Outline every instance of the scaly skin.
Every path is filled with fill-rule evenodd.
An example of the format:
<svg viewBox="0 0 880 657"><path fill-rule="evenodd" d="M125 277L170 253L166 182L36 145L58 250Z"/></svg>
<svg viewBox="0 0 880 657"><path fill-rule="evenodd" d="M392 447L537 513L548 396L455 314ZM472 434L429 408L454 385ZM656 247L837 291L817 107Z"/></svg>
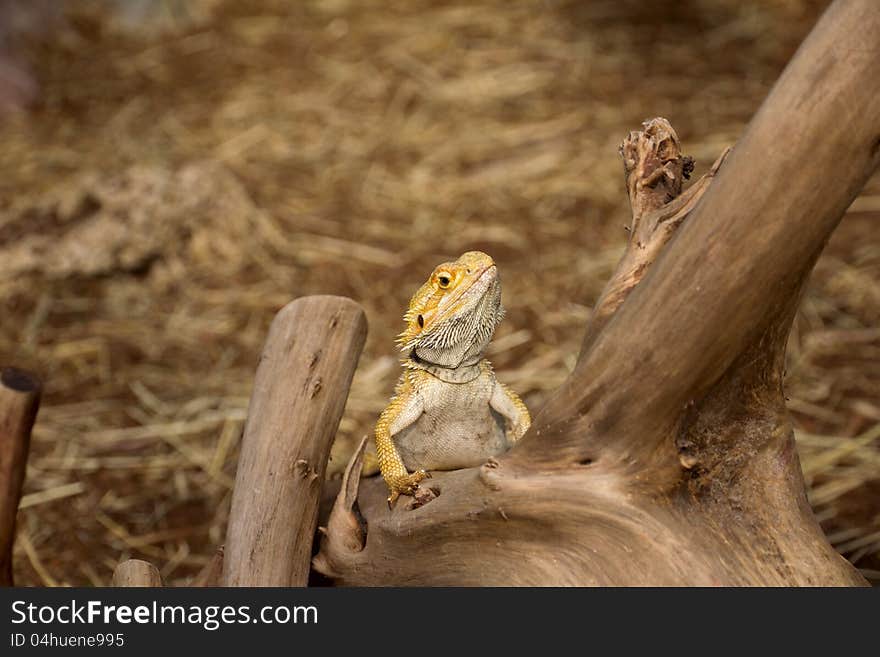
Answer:
<svg viewBox="0 0 880 657"><path fill-rule="evenodd" d="M400 495L414 495L430 470L446 470L475 466L504 451L524 434L530 424L529 412L520 398L510 389L496 380L490 364L482 356L503 313L497 270L490 256L480 252L467 252L456 261L441 264L413 297L405 317L406 327L399 339L401 350L408 354L395 394L377 422L375 438L379 467L390 491L388 501L391 506Z"/></svg>
<svg viewBox="0 0 880 657"><path fill-rule="evenodd" d="M380 416L375 428L376 451L380 470L391 492L388 501L391 506L400 494L413 494L421 481L430 475L422 468L411 474L407 470L393 440L391 426L400 418L403 411L412 405L415 385L411 372L405 372L399 380L393 398Z"/></svg>

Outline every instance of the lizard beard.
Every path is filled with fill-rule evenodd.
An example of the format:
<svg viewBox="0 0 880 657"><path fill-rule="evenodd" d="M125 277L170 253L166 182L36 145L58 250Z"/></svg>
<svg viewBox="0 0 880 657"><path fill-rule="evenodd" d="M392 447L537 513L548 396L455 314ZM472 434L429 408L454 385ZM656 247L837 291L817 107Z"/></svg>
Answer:
<svg viewBox="0 0 880 657"><path fill-rule="evenodd" d="M496 325L503 317L504 311L501 305L500 283L496 280L490 286L483 295L449 319L419 337L414 346L413 352L417 358L428 363L447 368L456 368L463 365L471 365L479 361L492 337Z"/></svg>

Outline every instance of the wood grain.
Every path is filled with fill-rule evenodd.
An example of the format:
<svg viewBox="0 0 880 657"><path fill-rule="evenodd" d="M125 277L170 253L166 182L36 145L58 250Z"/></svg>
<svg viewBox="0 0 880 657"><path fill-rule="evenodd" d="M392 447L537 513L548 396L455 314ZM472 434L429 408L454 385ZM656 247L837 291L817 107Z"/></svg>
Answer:
<svg viewBox="0 0 880 657"><path fill-rule="evenodd" d="M224 583L229 586L303 586L307 583L319 501L330 447L345 405L348 390L366 335L366 318L360 306L347 298L315 295L295 300L279 312L271 326L256 375L239 461L223 561Z"/></svg>

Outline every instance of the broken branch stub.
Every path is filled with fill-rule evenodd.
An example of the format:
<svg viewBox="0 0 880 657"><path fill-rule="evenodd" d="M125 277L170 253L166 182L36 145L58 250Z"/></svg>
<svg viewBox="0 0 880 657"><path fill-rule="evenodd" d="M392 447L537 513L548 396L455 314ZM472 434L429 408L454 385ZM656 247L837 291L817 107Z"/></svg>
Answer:
<svg viewBox="0 0 880 657"><path fill-rule="evenodd" d="M296 299L279 312L272 322L257 372L242 444L223 559L223 581L226 586L304 586L307 582L321 490L329 452L344 408L350 383L366 336L366 320L362 308L350 299L332 296L313 296Z"/></svg>
<svg viewBox="0 0 880 657"><path fill-rule="evenodd" d="M644 122L644 130L631 132L619 149L624 162L625 180L633 211L627 246L614 272L594 305L580 352L585 353L598 335L637 284L641 281L678 228L697 205L729 153L729 147L720 155L708 172L682 193L682 180L688 178L693 166L692 158L682 155L677 135L667 120L658 117Z"/></svg>
<svg viewBox="0 0 880 657"><path fill-rule="evenodd" d="M0 586L13 586L12 553L15 535L15 522L25 474L32 427L36 417L41 393L41 385L35 376L12 367L0 369Z"/></svg>
<svg viewBox="0 0 880 657"><path fill-rule="evenodd" d="M114 571L112 581L113 587L159 587L163 586L162 579L160 574L156 567L149 562L137 559L129 559L119 564Z"/></svg>
<svg viewBox="0 0 880 657"><path fill-rule="evenodd" d="M683 181L689 177L693 169L693 159L683 155L677 133L666 119L658 117L644 122L642 131L631 132L619 149L624 165L625 180L632 210L632 222L630 230L634 235L638 233L642 218L651 212L665 205L681 194Z"/></svg>

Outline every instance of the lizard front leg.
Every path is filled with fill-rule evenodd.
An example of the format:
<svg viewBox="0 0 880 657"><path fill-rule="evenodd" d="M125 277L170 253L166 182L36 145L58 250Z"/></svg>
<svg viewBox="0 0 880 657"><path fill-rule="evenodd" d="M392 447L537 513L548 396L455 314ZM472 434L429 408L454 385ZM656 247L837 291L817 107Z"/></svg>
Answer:
<svg viewBox="0 0 880 657"><path fill-rule="evenodd" d="M508 424L506 435L508 442L513 443L523 436L530 426L531 422L530 414L525 404L515 392L505 385L496 381L495 386L489 403L490 407L506 419Z"/></svg>
<svg viewBox="0 0 880 657"><path fill-rule="evenodd" d="M418 488L419 482L428 477L428 473L422 469L410 474L407 470L393 440L393 436L412 424L420 417L424 410L424 406L420 397L416 392L411 376L408 371L402 376L394 397L380 416L375 428L375 443L380 470L390 492L388 503L390 508L401 494L412 495Z"/></svg>

